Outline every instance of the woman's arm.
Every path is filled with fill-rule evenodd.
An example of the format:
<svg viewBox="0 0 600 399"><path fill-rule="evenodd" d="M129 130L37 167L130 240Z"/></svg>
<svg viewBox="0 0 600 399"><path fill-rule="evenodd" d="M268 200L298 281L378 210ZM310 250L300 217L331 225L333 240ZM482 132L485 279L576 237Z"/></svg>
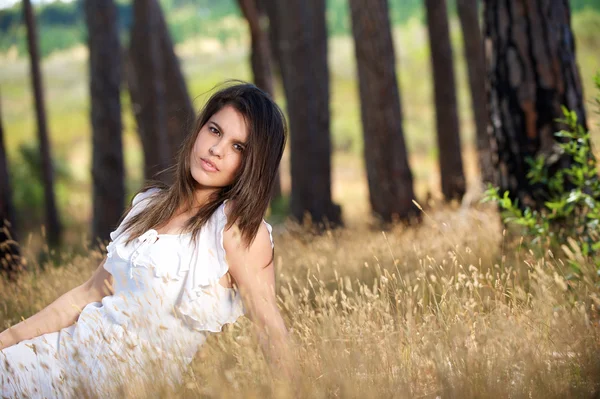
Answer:
<svg viewBox="0 0 600 399"><path fill-rule="evenodd" d="M293 379L294 375L292 356L288 333L276 303L274 267L272 261L272 245L266 227L263 223L254 241L248 249L239 239L240 235L235 233L235 226L224 232L223 242L226 253L230 272L240 292L249 317L255 324L262 349L270 363L272 370L284 373L285 377Z"/></svg>
<svg viewBox="0 0 600 399"><path fill-rule="evenodd" d="M100 301L105 296L110 293L110 287L112 283L112 276L103 267L105 261L103 261L89 280L81 285L74 288L64 294L44 309L34 315L10 328L0 333L0 351L21 341L33 338L44 334L58 331L74 323L77 319L81 311L88 303Z"/></svg>

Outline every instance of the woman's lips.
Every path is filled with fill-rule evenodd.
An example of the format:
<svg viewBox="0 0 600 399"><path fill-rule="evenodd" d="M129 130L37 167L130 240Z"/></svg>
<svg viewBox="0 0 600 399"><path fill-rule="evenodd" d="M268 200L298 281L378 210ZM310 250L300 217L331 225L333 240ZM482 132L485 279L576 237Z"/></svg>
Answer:
<svg viewBox="0 0 600 399"><path fill-rule="evenodd" d="M217 172L219 169L211 162L203 158L200 158L201 162L201 166L205 171L210 172Z"/></svg>

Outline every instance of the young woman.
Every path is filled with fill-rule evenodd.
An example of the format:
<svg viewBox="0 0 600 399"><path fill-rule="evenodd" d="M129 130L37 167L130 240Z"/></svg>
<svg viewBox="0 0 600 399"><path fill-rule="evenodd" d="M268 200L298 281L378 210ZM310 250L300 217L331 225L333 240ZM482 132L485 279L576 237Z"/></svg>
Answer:
<svg viewBox="0 0 600 399"><path fill-rule="evenodd" d="M277 308L274 289L273 247L270 227L263 219L286 140L285 120L281 110L264 92L249 84L237 84L220 90L211 97L198 117L195 128L182 145L178 156L172 186L153 184L136 195L122 222L112 234L107 256L88 281L65 294L40 312L0 334L0 392L2 397L46 397L69 396L78 388L109 396L111 389L131 382L133 378L160 368L160 379L176 384L208 333L220 331L224 324L233 322L245 312L257 327L259 340L268 359L279 368L286 365L287 331Z"/></svg>

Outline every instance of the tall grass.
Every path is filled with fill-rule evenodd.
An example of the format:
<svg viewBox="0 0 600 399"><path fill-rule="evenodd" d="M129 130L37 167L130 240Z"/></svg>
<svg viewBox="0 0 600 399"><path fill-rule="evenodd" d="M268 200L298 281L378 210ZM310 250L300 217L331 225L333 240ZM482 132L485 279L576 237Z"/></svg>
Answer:
<svg viewBox="0 0 600 399"><path fill-rule="evenodd" d="M600 304L599 275L572 247L561 254L545 253L542 257L523 249L522 242L509 240L501 229L496 212L487 208L441 208L427 212L422 226L409 228L397 226L386 234L366 226L333 231L318 237L295 225L280 227L276 237L276 269L279 303L292 335L297 359L298 378L294 385L275 380L255 340L251 323L243 318L220 334L211 335L192 363L182 386L175 390L165 385L164 372L134 385L131 379L114 376L119 393L126 397L287 397L294 393L301 397L530 397L535 398L594 397L600 390L600 353L597 309ZM87 257L76 257L59 267L27 274L14 285L0 281L0 318L4 327L42 307L67 289L85 279L103 255L94 252ZM569 257L582 265L582 276L572 280L564 258ZM139 379L144 371L136 370Z"/></svg>

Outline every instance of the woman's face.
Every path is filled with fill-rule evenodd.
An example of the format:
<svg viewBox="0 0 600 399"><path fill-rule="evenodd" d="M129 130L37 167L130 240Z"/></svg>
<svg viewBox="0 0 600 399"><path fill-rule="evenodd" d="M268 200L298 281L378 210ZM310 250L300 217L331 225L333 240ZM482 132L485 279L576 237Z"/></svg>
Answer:
<svg viewBox="0 0 600 399"><path fill-rule="evenodd" d="M201 129L197 136L192 150L190 162L191 175L201 188L218 189L232 184L242 162L248 138L248 129L244 118L234 107L227 105L215 113Z"/></svg>

